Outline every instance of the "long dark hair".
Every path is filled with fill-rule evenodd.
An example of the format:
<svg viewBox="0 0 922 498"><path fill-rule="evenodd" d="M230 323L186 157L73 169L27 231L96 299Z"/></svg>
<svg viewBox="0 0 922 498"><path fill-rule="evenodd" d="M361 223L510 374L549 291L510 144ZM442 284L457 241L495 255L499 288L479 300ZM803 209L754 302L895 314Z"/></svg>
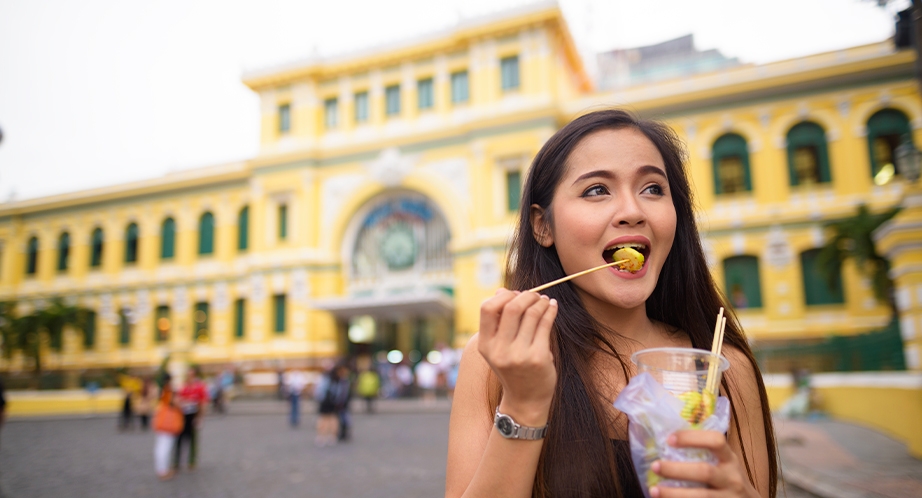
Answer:
<svg viewBox="0 0 922 498"><path fill-rule="evenodd" d="M730 309L708 270L695 221L691 188L686 174L684 145L670 128L657 122L641 120L622 110L603 110L584 115L572 121L549 139L535 157L525 184L518 223L512 240L506 271L506 286L511 289L526 290L565 275L554 246L544 247L535 239L529 207L536 204L544 209L547 227L551 225L553 214L552 197L565 172L569 155L583 138L598 130L630 128L640 131L656 146L664 160L677 217L675 239L654 290L645 305L648 317L687 334L693 347L709 350L713 339L714 321L720 306ZM540 458L532 496L623 496L618 467L624 459L613 446L607 428L611 426L609 401L603 393L603 385L593 373L590 358L601 352L617 358L627 379L628 367L610 340L613 330L597 321L588 313L570 282L550 288L546 293L559 301L560 308L552 338L552 348L558 373L558 380L549 418L550 429ZM777 476L776 448L766 392L757 364L734 314L729 312L724 342L744 353L756 372L768 450L770 496L775 496ZM501 393L498 381L493 376L489 391L491 410L498 406ZM755 485L751 460L740 440L745 465L750 481ZM728 376L724 376L722 384L725 393L732 398ZM734 407L733 418L737 435L742 434Z"/></svg>

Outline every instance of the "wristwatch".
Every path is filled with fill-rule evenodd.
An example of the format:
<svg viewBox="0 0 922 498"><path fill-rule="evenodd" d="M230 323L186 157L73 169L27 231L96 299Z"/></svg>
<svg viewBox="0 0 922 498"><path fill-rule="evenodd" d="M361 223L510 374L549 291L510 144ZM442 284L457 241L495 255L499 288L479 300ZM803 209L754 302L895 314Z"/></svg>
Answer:
<svg viewBox="0 0 922 498"><path fill-rule="evenodd" d="M509 439L532 440L539 440L544 438L547 432L548 426L538 427L531 427L523 426L515 422L511 416L501 413L497 407L494 419L494 424L502 437Z"/></svg>

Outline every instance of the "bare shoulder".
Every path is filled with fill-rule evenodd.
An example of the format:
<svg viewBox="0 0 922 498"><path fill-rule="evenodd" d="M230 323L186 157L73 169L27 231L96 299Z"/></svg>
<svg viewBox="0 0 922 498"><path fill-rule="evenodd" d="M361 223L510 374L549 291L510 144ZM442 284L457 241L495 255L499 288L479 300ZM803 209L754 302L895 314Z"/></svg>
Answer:
<svg viewBox="0 0 922 498"><path fill-rule="evenodd" d="M743 351L731 345L727 345L722 349L722 354L730 363L730 368L724 373L730 385L741 393L747 393L754 392L758 398L758 383L757 376L761 375L757 368Z"/></svg>

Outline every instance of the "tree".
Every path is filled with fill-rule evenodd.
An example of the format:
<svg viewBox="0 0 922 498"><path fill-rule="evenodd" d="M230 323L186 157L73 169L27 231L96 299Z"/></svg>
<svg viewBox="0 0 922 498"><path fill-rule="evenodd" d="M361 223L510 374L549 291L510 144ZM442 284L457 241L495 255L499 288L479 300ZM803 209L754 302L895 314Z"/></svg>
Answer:
<svg viewBox="0 0 922 498"><path fill-rule="evenodd" d="M895 317L897 312L893 295L893 282L889 275L890 265L888 260L877 252L872 234L883 224L892 218L900 211L899 206L878 214L872 214L867 205L858 205L858 211L855 216L826 224L826 228L833 233L821 249L817 259L818 270L824 277L831 289L837 285L842 264L848 259L852 259L861 273L870 279L875 297L890 306Z"/></svg>
<svg viewBox="0 0 922 498"><path fill-rule="evenodd" d="M63 333L65 326L72 325L83 334L86 329L89 314L89 310L77 306L67 305L59 298L55 298L49 305L36 309L24 316L17 316L17 302L0 302L0 337L2 337L2 349L4 357L9 358L18 350L25 356L32 359L34 375L36 379L42 374L42 345L46 339L51 350L60 351L63 345Z"/></svg>

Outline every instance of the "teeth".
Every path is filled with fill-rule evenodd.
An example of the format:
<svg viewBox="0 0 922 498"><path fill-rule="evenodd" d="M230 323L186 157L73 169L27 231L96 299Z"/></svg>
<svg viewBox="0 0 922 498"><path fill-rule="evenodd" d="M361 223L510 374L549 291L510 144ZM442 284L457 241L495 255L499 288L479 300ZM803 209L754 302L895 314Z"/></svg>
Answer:
<svg viewBox="0 0 922 498"><path fill-rule="evenodd" d="M623 243L625 244L620 244L607 247L604 251L616 250L623 247L628 247L636 249L646 249L647 245L640 243Z"/></svg>

